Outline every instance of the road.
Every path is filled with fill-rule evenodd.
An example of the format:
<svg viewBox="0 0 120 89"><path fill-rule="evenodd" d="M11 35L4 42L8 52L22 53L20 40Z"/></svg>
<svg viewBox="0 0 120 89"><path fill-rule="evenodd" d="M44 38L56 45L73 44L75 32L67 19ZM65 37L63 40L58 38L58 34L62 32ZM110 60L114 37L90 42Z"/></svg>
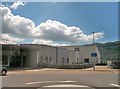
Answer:
<svg viewBox="0 0 120 89"><path fill-rule="evenodd" d="M96 87L108 87L112 89L114 88L116 89L120 88L119 84L118 83L118 73L114 71L99 71L86 70L74 69L64 69L66 70L58 69L36 69L32 70L16 71L8 72L8 76L3 76L2 79L2 86L5 87L35 87L35 89L61 89L61 86L64 89L73 89L74 86L74 89L83 89L84 86L84 89L96 89ZM3 89L5 89L4 87Z"/></svg>

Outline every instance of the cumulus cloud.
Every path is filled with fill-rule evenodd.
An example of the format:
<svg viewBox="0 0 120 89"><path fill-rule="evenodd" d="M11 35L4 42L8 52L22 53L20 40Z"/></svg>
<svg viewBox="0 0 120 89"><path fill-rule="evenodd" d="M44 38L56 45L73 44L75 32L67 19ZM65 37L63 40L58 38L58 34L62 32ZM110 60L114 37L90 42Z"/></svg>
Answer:
<svg viewBox="0 0 120 89"><path fill-rule="evenodd" d="M22 17L18 15L14 16L9 8L4 6L0 6L0 12L3 14L0 14L1 15L3 16L0 16L0 21L2 21L2 32L5 33L11 33L22 36L32 36L33 35L32 31L35 27L35 25L33 21L27 18Z"/></svg>
<svg viewBox="0 0 120 89"><path fill-rule="evenodd" d="M64 42L64 41L67 42L76 43L82 41L83 41L87 42L92 41L93 36L91 35L93 34L88 35L84 34L82 30L78 27L72 26L68 26L58 21L47 20L47 21L42 23L38 26L35 28L34 32L35 36L39 37L40 38L46 40L50 40ZM101 39L99 38L103 38L104 33L103 32L99 32L94 34L96 40Z"/></svg>
<svg viewBox="0 0 120 89"><path fill-rule="evenodd" d="M7 44L11 44L19 42L24 41L24 39L16 38L18 37L13 37L8 34L0 34L1 39L0 43L2 44L6 44L7 41Z"/></svg>
<svg viewBox="0 0 120 89"><path fill-rule="evenodd" d="M68 44L58 43L59 42L54 42L50 40L42 40L36 39L31 43L34 44L41 44L54 46L68 46Z"/></svg>
<svg viewBox="0 0 120 89"><path fill-rule="evenodd" d="M89 42L93 40L93 34L89 35L83 34L82 33L80 38L77 38L81 41L85 42ZM96 40L100 39L104 37L104 32L96 32L98 33L94 33L94 39Z"/></svg>
<svg viewBox="0 0 120 89"><path fill-rule="evenodd" d="M13 15L11 11L8 7L6 7L3 5L0 6L0 12L3 14L0 14L0 21L2 21L2 32L5 33L10 33L18 35L24 37L34 38L35 40L31 43L38 43L51 44L60 45L58 44L62 45L59 43L78 43L82 41L84 42L88 42L92 41L93 36L91 35L93 34L90 34L88 35L83 32L79 27L73 26L69 26L64 24L64 23L54 20L48 20L39 24L38 26L35 26L35 23L31 20L27 18L19 16L20 15ZM104 37L104 33L102 32L97 32L94 34L95 40L96 40L100 39Z"/></svg>
<svg viewBox="0 0 120 89"><path fill-rule="evenodd" d="M15 2L14 1L13 5L9 6L11 7L9 8L16 9L20 6L24 6L25 4L21 1L19 0Z"/></svg>

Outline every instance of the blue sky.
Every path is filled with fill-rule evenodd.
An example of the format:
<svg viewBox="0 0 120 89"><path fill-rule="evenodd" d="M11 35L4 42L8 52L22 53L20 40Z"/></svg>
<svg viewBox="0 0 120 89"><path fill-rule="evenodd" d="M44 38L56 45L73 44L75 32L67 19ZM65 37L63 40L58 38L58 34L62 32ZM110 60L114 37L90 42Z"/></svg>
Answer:
<svg viewBox="0 0 120 89"><path fill-rule="evenodd" d="M66 3L58 2L54 3L50 2L49 3L39 2L28 2L24 4L26 5L20 7L16 9L11 9L13 15L18 15L22 17L27 18L31 20L35 23L36 26L40 25L42 22L46 22L49 19L53 21L58 21L68 26L69 27L73 26L78 27L85 33L83 34L89 35L93 33L91 32L102 32L104 33L104 37L100 39L96 40L96 42L100 42L117 41L118 39L118 3L116 2L75 2L77 3L69 2L64 2ZM10 3L6 2L8 3L4 3L2 4L8 7L14 3ZM22 42L25 43L26 43L33 40L34 39L28 39L27 37L27 39ZM87 42L81 41L80 40L80 44L92 43L92 41ZM64 43L66 43L65 40ZM56 39L55 41L57 42Z"/></svg>

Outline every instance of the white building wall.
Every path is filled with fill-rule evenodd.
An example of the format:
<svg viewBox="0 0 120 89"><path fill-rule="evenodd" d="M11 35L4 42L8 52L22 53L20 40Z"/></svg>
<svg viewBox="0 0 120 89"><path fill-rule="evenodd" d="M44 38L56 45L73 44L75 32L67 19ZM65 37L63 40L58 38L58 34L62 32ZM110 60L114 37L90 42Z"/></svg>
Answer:
<svg viewBox="0 0 120 89"><path fill-rule="evenodd" d="M35 50L31 50L33 51L26 52L26 66L37 67L37 51Z"/></svg>
<svg viewBox="0 0 120 89"><path fill-rule="evenodd" d="M76 56L76 52L72 50L69 50L69 54L70 64L74 64L75 62Z"/></svg>
<svg viewBox="0 0 120 89"><path fill-rule="evenodd" d="M75 61L77 63L81 62L80 61L79 56L79 51L75 51L76 56Z"/></svg>
<svg viewBox="0 0 120 89"><path fill-rule="evenodd" d="M68 57L69 59L69 50L62 48L58 48L58 58L57 56L58 63L56 63L60 65L61 64L70 64L68 63L67 62ZM64 61L63 62L63 60L64 60Z"/></svg>
<svg viewBox="0 0 120 89"><path fill-rule="evenodd" d="M86 46L65 46L67 47L64 46L63 48L67 48L69 50L75 50L75 48L79 48L79 51L76 51L76 55L75 53L76 56L74 61L77 62L77 58L79 58L78 61L80 63L84 63L84 59L89 59L89 62L94 64L99 63L100 63L101 59L100 54L96 46L94 45L90 45ZM91 53L97 53L97 57L91 57Z"/></svg>
<svg viewBox="0 0 120 89"><path fill-rule="evenodd" d="M80 56L81 62L84 62L84 59L89 59L89 62L95 64L99 63L100 62L100 54L96 46L92 45L90 46L81 46L80 49ZM91 53L97 53L97 57L91 57ZM97 61L98 59L99 61Z"/></svg>
<svg viewBox="0 0 120 89"><path fill-rule="evenodd" d="M56 64L56 48L55 47L47 46L40 46L39 51L38 60L39 64L41 64L45 62L45 63L50 64Z"/></svg>
<svg viewBox="0 0 120 89"><path fill-rule="evenodd" d="M98 59L98 63L101 63L101 57L100 52L96 46L97 57Z"/></svg>
<svg viewBox="0 0 120 89"><path fill-rule="evenodd" d="M28 49L26 52L22 52L22 56L25 56L25 62L26 60L25 65L27 66L36 67L40 64L44 63L45 61L48 64L71 64L76 62L83 63L84 61L84 59L89 59L89 62L92 63L97 64L95 63L100 63L101 58L100 55L100 54L96 46L92 45L86 46L67 46L62 48L60 47L55 47L44 45L31 45L27 46L27 45L25 46L29 48ZM11 54L12 56L15 52L16 51L4 50L3 51L3 55L7 55L9 56L8 58L10 62L10 60ZM97 57L91 57L91 53L97 53ZM79 48L79 51L75 51L75 48ZM69 63L67 63L67 59L69 58ZM46 60L47 57L47 62ZM64 58L64 63L63 61ZM77 59L78 57L78 61Z"/></svg>

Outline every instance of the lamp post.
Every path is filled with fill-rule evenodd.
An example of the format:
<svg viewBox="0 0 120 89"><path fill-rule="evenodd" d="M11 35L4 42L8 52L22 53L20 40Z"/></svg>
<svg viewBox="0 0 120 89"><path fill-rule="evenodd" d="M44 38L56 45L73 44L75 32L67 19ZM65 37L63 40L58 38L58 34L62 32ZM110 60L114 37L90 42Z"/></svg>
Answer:
<svg viewBox="0 0 120 89"><path fill-rule="evenodd" d="M92 32L93 36L93 46L95 42L94 35L95 32ZM93 69L95 72L95 62L94 61L96 60L93 60Z"/></svg>
<svg viewBox="0 0 120 89"><path fill-rule="evenodd" d="M92 32L93 36L93 45L95 43L94 34L94 32Z"/></svg>

